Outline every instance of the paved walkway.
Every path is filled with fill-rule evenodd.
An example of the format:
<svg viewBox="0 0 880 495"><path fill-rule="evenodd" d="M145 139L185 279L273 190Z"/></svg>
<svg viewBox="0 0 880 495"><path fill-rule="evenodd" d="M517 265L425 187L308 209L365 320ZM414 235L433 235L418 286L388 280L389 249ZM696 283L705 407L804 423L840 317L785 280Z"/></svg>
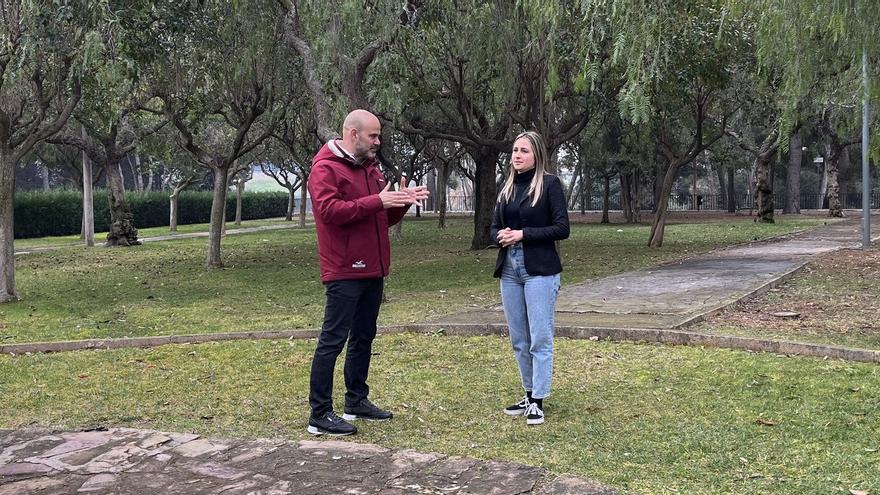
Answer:
<svg viewBox="0 0 880 495"><path fill-rule="evenodd" d="M584 479L572 477L551 478L545 470L507 462L483 461L341 441L289 441L265 439L247 440L210 439L191 434L129 429L111 429L106 431L52 432L41 430L0 430L0 495L50 495L83 493L148 495L161 494L244 494L285 495L368 494L391 495L414 494L490 495L612 495L616 491Z"/></svg>
<svg viewBox="0 0 880 495"><path fill-rule="evenodd" d="M780 238L721 249L676 262L577 284L563 286L559 294L556 319L558 325L600 328L679 329L748 296L768 289L798 271L807 263L819 255L841 249L861 247L861 218L851 218L809 231ZM505 321L500 306L443 317L433 323L501 324ZM880 215L872 217L872 239L880 239Z"/></svg>

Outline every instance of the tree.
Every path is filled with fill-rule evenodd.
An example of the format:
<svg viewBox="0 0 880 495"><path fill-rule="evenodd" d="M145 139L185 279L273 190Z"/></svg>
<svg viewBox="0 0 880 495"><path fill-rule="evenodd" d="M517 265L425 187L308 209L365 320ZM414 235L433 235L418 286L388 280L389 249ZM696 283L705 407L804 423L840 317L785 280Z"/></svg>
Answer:
<svg viewBox="0 0 880 495"><path fill-rule="evenodd" d="M481 249L492 244L489 229L497 195L498 163L510 150L516 132L534 128L543 134L550 156L554 156L560 145L579 134L592 116L587 96L590 90L580 75L580 61L570 56L573 41L568 26L560 26L557 21L577 22L569 8L562 8L550 16L540 9L532 9L529 3L497 2L488 3L472 0L464 2L440 2L423 7L416 28L404 31L393 48L396 65L384 67L390 80L401 81L398 93L409 96L398 107L395 123L402 131L428 138L450 140L461 144L474 162L474 232L470 248Z"/></svg>
<svg viewBox="0 0 880 495"><path fill-rule="evenodd" d="M591 21L583 24L581 32L585 73L590 81L596 81L598 71L592 69L600 62L595 55L604 44L612 46L609 62L622 74L623 84L618 96L621 114L637 125L651 125L655 134L659 153L666 165L658 182L659 192L648 245L656 248L662 246L668 207L668 198L680 169L693 160L722 136L723 123L734 101L728 91L729 76L748 48L748 24L745 19L727 19L721 0L702 0L698 2L619 0L581 3L581 18Z"/></svg>
<svg viewBox="0 0 880 495"><path fill-rule="evenodd" d="M90 2L71 2L58 5L54 2L11 0L0 5L0 34L3 42L0 51L0 303L18 299L14 274L14 179L16 164L39 143L55 134L64 126L78 102L81 94L80 76L89 60L101 46L101 39L97 32L101 16L100 6Z"/></svg>
<svg viewBox="0 0 880 495"><path fill-rule="evenodd" d="M306 213L307 191L306 186L311 169L311 157L322 143L318 135L316 124L309 110L302 111L289 113L279 129L273 134L274 142L280 144L281 149L277 149L273 146L268 146L267 160L262 160L260 164L262 171L288 190L289 198L286 220L291 221L294 205L295 191L300 190L299 227L304 228L306 224Z"/></svg>
<svg viewBox="0 0 880 495"><path fill-rule="evenodd" d="M207 263L208 268L222 268L221 239L225 223L225 207L231 169L236 161L254 150L271 135L278 122L283 118L286 102L281 84L290 66L281 47L281 23L267 2L244 2L232 4L206 4L197 12L191 31L176 39L176 49L168 53L163 74L154 84L154 94L161 103L161 112L177 130L179 143L199 164L212 172L214 181Z"/></svg>

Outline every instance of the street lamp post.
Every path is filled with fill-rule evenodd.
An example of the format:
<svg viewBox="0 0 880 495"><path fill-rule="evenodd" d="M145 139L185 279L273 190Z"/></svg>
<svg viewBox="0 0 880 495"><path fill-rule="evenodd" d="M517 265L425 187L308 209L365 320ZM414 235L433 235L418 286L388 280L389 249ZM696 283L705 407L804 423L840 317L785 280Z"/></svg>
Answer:
<svg viewBox="0 0 880 495"><path fill-rule="evenodd" d="M862 172L863 206L863 248L867 249L871 247L870 234L870 218L871 196L869 158L868 154L869 146L869 133L868 129L869 123L869 85L867 69L867 51L864 47L862 60L864 91L863 114L862 145Z"/></svg>

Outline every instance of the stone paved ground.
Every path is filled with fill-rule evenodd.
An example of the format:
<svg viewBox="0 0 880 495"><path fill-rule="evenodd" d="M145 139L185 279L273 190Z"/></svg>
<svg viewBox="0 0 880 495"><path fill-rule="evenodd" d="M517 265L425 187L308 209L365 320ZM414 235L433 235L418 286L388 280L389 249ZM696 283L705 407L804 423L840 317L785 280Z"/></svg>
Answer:
<svg viewBox="0 0 880 495"><path fill-rule="evenodd" d="M57 432L33 429L19 430L0 430L0 495L119 494L231 494L277 495L360 494L397 495L408 494L501 495L535 494L546 495L609 495L617 493L612 489L576 476L552 478L543 469L505 462L476 460L408 450L392 450L375 445L329 440L291 442L282 440L258 439L252 440L210 439L191 434L116 428L103 431Z"/></svg>

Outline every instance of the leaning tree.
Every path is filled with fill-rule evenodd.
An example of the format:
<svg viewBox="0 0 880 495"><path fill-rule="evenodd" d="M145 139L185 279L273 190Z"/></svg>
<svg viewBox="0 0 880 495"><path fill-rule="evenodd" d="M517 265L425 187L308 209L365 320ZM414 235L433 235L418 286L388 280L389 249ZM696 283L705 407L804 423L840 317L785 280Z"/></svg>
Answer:
<svg viewBox="0 0 880 495"><path fill-rule="evenodd" d="M15 168L19 161L33 149L36 144L52 136L62 128L72 113L81 96L81 77L101 48L100 30L104 13L97 2L81 1L59 3L46 0L10 0L0 3L0 36L2 43L0 50L0 302L18 300L14 274L14 206Z"/></svg>

